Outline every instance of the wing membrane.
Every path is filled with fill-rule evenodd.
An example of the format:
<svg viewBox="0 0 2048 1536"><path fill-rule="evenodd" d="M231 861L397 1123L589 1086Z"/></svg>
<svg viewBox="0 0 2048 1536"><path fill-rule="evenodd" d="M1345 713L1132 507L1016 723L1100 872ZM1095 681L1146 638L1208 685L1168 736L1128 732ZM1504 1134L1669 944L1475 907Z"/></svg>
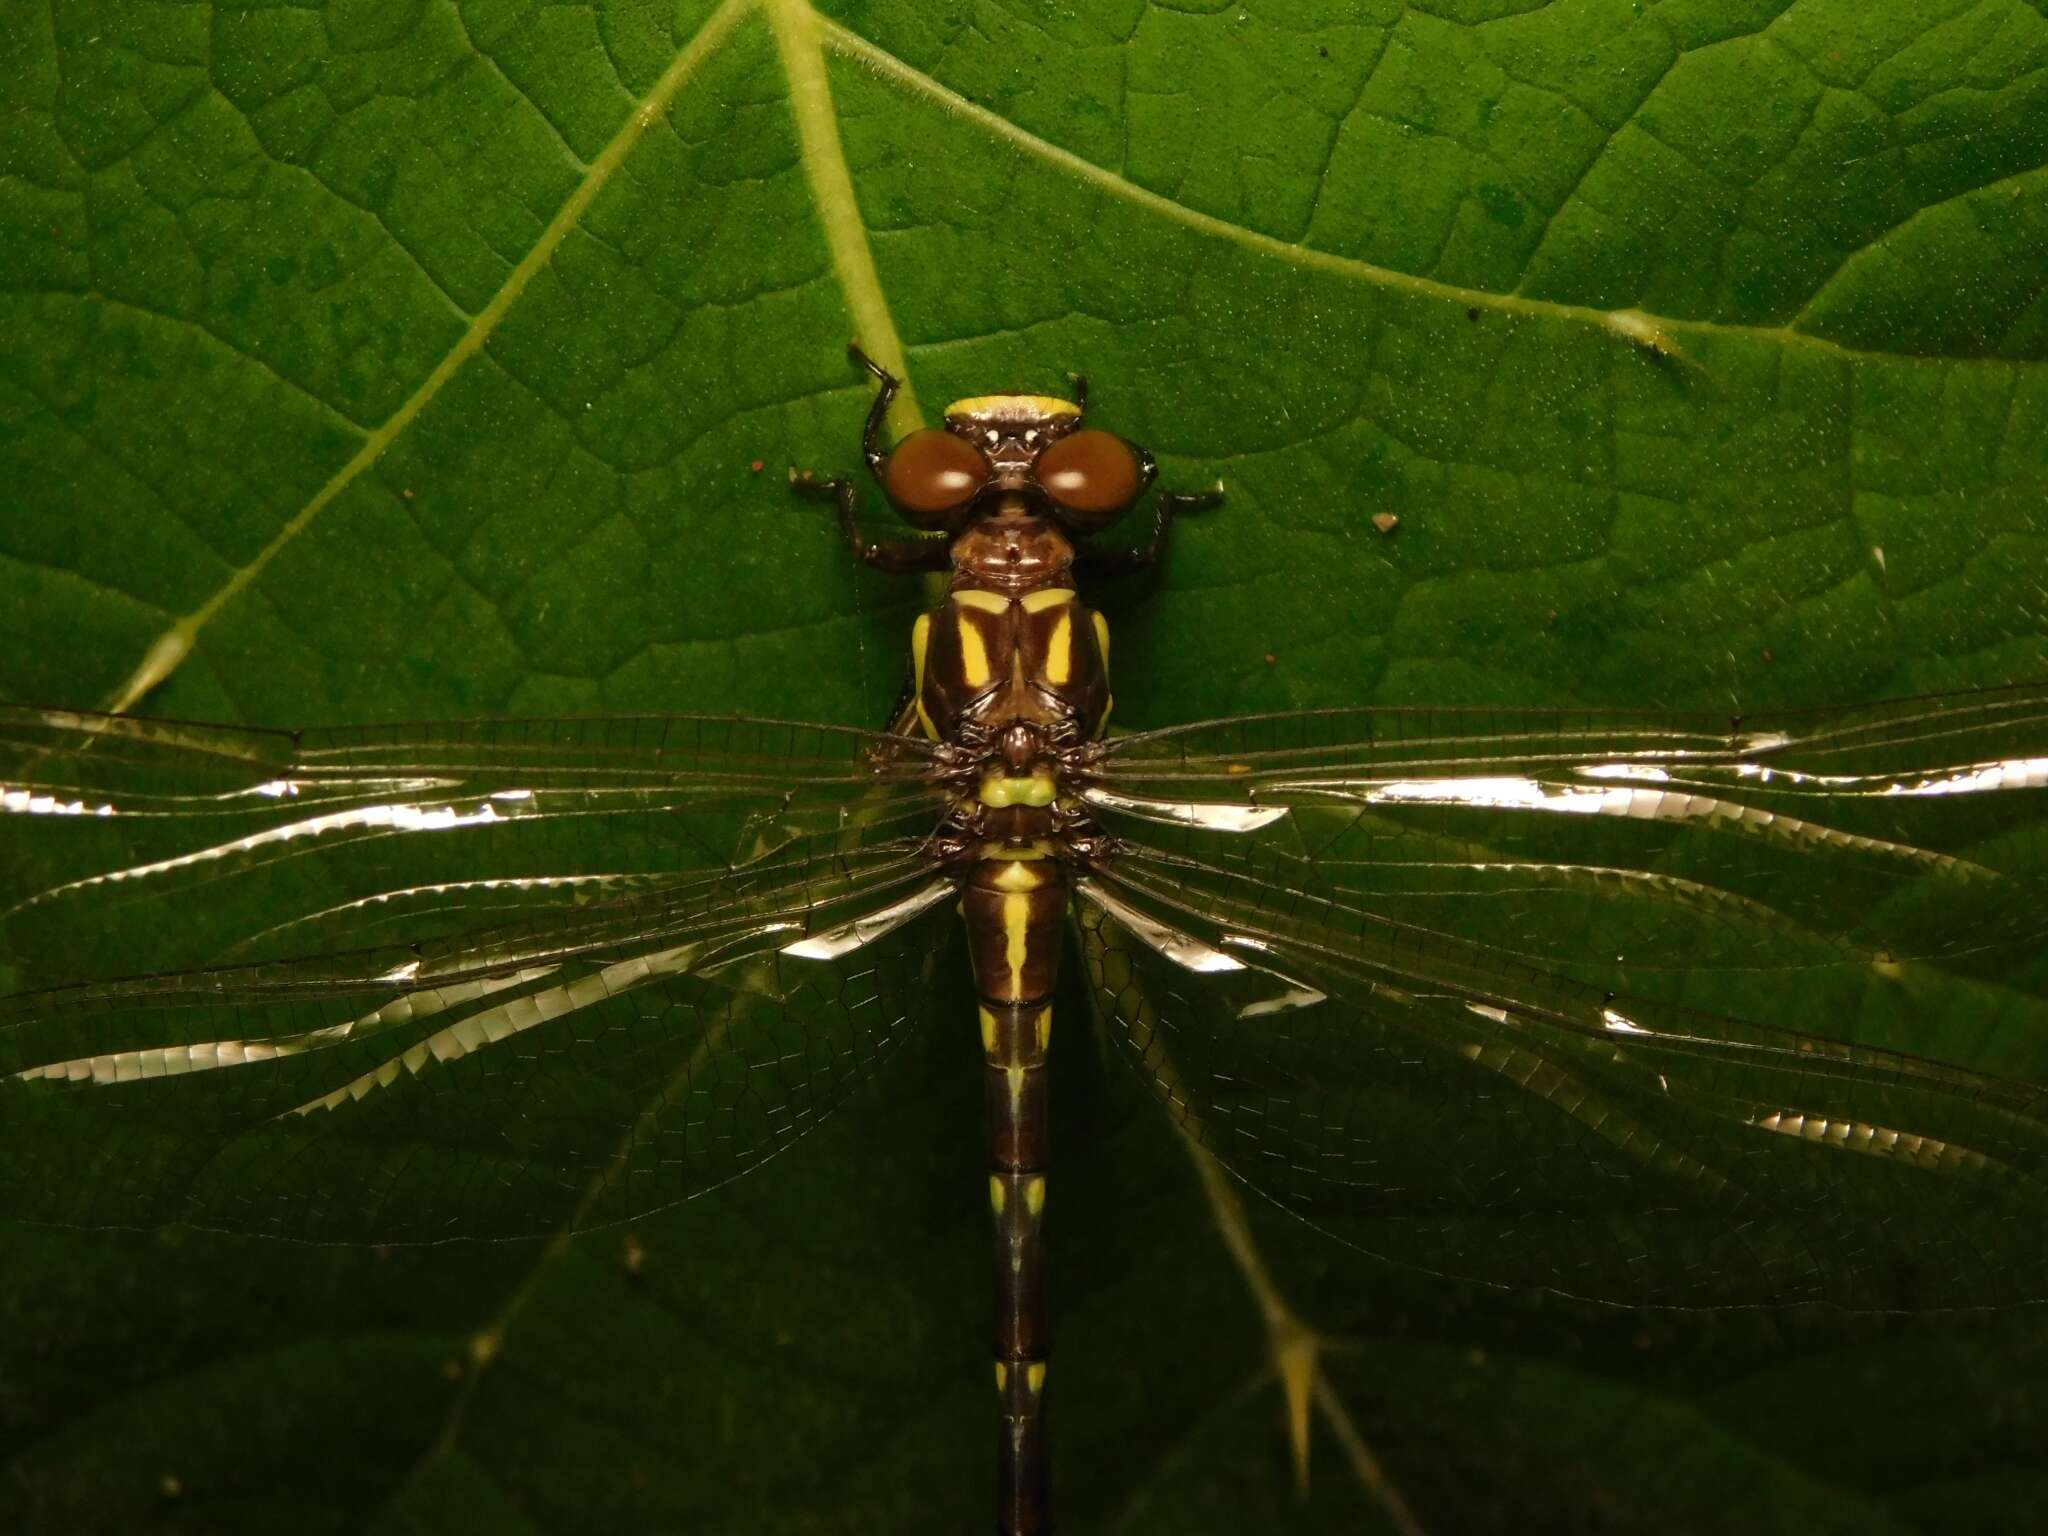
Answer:
<svg viewBox="0 0 2048 1536"><path fill-rule="evenodd" d="M852 731L740 719L544 721L281 734L13 708L0 712L0 932L23 976L130 973L129 978L21 992L0 1002L0 1212L50 1222L133 1225L175 1221L319 1240L388 1242L530 1235L624 1219L699 1192L759 1164L829 1112L923 1013L940 944L932 915L950 889L922 852L939 810L919 744Z"/></svg>
<svg viewBox="0 0 2048 1536"><path fill-rule="evenodd" d="M606 899L821 836L848 846L929 830L939 803L923 782L923 744L856 731L761 720L696 717L486 722L283 733L6 707L0 722L0 931L15 962L34 979L178 969L427 936Z"/></svg>
<svg viewBox="0 0 2048 1536"><path fill-rule="evenodd" d="M46 990L0 1000L0 1210L27 1219L98 1225L193 1224L322 1240L395 1242L527 1235L624 1219L701 1192L756 1165L817 1123L918 1019L938 948L930 914L953 888L910 846L774 861L445 941Z"/></svg>
<svg viewBox="0 0 2048 1536"><path fill-rule="evenodd" d="M2035 1088L1894 1053L1586 988L1494 949L1376 916L1347 891L1311 892L1267 878L1282 861L1211 864L1134 848L1082 884L1077 905L1091 984L1126 1054L1203 1141L1250 1184L1356 1247L1441 1274L1622 1303L1688 1306L1819 1302L1875 1310L2013 1303L2048 1296L2048 1098Z"/></svg>
<svg viewBox="0 0 2048 1536"><path fill-rule="evenodd" d="M2048 689L2024 687L1780 716L1722 717L1514 711L1346 710L1253 717L1154 732L1113 742L1092 797L1110 820L1156 841L1155 822L1187 834L1234 832L1291 861L1304 886L1339 885L1421 927L1467 935L1596 982L1671 994L1689 973L1929 962L1968 976L2041 983L2048 940Z"/></svg>

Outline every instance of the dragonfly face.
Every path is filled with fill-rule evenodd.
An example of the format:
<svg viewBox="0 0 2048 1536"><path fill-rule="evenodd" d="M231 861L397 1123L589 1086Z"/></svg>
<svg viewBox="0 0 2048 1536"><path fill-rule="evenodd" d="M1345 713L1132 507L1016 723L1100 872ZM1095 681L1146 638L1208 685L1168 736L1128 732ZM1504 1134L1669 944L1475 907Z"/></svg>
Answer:
<svg viewBox="0 0 2048 1536"><path fill-rule="evenodd" d="M1738 719L1623 712L1348 708L1241 717L1110 736L1106 632L1081 602L1087 581L1159 557L1174 516L1215 497L1160 496L1149 537L1120 552L1090 542L1152 472L1089 434L1078 405L1010 395L960 403L937 438L883 447L886 377L868 421L867 463L926 538L868 542L851 484L813 482L858 558L885 570L950 572L947 600L919 623L914 688L895 729L875 733L733 717L500 721L367 729L261 730L0 706L0 954L42 985L0 1000L0 1216L84 1226L199 1225L357 1244L555 1234L636 1218L730 1181L794 1143L917 1031L972 1028L983 1044L1006 1529L1045 1521L1047 1056L1062 947L1106 1037L1188 1132L1250 1185L1373 1262L1629 1305L1933 1310L2048 1300L2048 1093L1956 1048L2048 1035L2048 688L2038 685ZM933 1012L961 906L979 1000L972 1021ZM1690 1006L1698 979L1721 981L1714 1014Z"/></svg>

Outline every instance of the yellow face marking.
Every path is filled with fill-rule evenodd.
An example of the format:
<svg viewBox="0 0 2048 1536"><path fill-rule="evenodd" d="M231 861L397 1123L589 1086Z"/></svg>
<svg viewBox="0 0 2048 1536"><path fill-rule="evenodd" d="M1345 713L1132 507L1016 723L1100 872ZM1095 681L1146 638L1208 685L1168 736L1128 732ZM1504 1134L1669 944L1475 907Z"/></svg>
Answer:
<svg viewBox="0 0 2048 1536"><path fill-rule="evenodd" d="M1045 677L1051 684L1062 685L1070 680L1072 668L1072 630L1071 615L1062 613L1059 618L1049 639L1045 665Z"/></svg>
<svg viewBox="0 0 2048 1536"><path fill-rule="evenodd" d="M1003 897L1002 910L1006 943L1006 962L1009 972L1009 995L1012 1000L1021 998L1023 990L1023 969L1026 961L1028 924L1031 902L1027 894L1008 894Z"/></svg>
<svg viewBox="0 0 2048 1536"><path fill-rule="evenodd" d="M1027 892L1038 889L1045 884L1045 877L1042 872L1033 868L1027 862L1011 863L995 877L995 888L1009 892Z"/></svg>
<svg viewBox="0 0 2048 1536"><path fill-rule="evenodd" d="M1025 1189L1025 1200L1028 1213L1035 1218L1041 1214L1045 1204L1046 1182L1043 1177L1034 1177L1027 1182Z"/></svg>
<svg viewBox="0 0 2048 1536"><path fill-rule="evenodd" d="M951 600L959 605L994 614L1005 613L1013 599L1001 594L971 589L954 591L950 594Z"/></svg>
<svg viewBox="0 0 2048 1536"><path fill-rule="evenodd" d="M1047 588L1024 594L1019 600L1027 613L1034 614L1054 606L1074 601L1078 595L1073 588Z"/></svg>
<svg viewBox="0 0 2048 1536"><path fill-rule="evenodd" d="M1039 1012L1035 1020L1036 1037L1038 1049L1042 1053L1048 1049L1052 1025L1052 1009L1049 1004Z"/></svg>
<svg viewBox="0 0 2048 1536"><path fill-rule="evenodd" d="M913 680L913 700L917 717L928 738L937 741L938 734L923 701L925 667L932 616L928 613L920 613L914 623L912 636Z"/></svg>
<svg viewBox="0 0 2048 1536"><path fill-rule="evenodd" d="M1008 1368L1006 1362L999 1360L994 1363L994 1373L996 1389L1000 1392L1006 1391L1008 1382Z"/></svg>
<svg viewBox="0 0 2048 1536"><path fill-rule="evenodd" d="M991 842L979 846L978 857L984 860L1036 861L1051 857L1050 847L1041 842L1025 845L1004 845Z"/></svg>
<svg viewBox="0 0 2048 1536"><path fill-rule="evenodd" d="M997 1022L993 1014L986 1008L980 1008L978 1012L982 1038L985 1052L992 1054L995 1048Z"/></svg>
<svg viewBox="0 0 2048 1536"><path fill-rule="evenodd" d="M989 1193L993 1212L999 1217L1004 1213L1006 1205L1006 1187L1000 1178L992 1175L989 1181Z"/></svg>
<svg viewBox="0 0 2048 1536"><path fill-rule="evenodd" d="M1026 1369L1026 1381L1028 1389L1034 1397L1042 1391L1046 1375L1047 1367L1044 1362L1031 1362Z"/></svg>
<svg viewBox="0 0 2048 1536"><path fill-rule="evenodd" d="M1052 397L1033 395L991 395L965 398L953 402L945 408L944 416L1021 413L1055 416L1080 416L1080 409L1075 403Z"/></svg>
<svg viewBox="0 0 2048 1536"><path fill-rule="evenodd" d="M993 677L985 645L979 631L963 614L957 621L964 677L969 687L978 689L986 686Z"/></svg>

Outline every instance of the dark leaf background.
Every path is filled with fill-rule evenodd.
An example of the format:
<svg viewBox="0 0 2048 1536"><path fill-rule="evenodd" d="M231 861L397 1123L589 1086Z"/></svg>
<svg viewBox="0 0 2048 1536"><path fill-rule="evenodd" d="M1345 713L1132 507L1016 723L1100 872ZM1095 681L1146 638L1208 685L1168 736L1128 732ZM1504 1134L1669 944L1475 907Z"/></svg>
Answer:
<svg viewBox="0 0 2048 1536"><path fill-rule="evenodd" d="M2037 0L1472 0L1206 3L791 0L338 0L302 7L57 0L0 8L0 695L255 722L728 709L873 725L895 695L916 587L854 571L822 514L787 494L787 467L852 468L866 389L843 355L850 334L909 370L912 422L955 396L1091 376L1098 419L1157 450L1169 485L1229 484L1230 505L1185 527L1166 569L1107 592L1125 723L1342 701L1775 707L2040 677L2048 582L2048 16ZM993 1431L974 1041L967 1025L920 1043L807 1145L739 1184L638 1226L538 1248L372 1252L287 1247L188 1233L0 1233L0 1524L34 1531L955 1531L986 1527ZM1287 1301L1329 1342L1306 1495L1298 1495L1264 1328L1182 1148L1135 1083L1072 1027L1059 1054L1055 1418L1066 1531L1386 1529L1355 1448L1367 1444L1432 1531L2010 1531L2048 1502L2048 1330L2041 1319L1646 1318L1482 1292L1363 1261L1254 1204L1251 1229ZM2048 1041L2001 1039L2002 1068L2048 1076Z"/></svg>

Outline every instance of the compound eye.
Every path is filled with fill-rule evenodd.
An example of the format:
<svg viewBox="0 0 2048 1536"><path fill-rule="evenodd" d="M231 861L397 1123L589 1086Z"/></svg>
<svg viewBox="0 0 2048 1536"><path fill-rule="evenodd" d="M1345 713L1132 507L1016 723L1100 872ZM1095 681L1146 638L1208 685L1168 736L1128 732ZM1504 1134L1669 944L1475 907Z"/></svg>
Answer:
<svg viewBox="0 0 2048 1536"><path fill-rule="evenodd" d="M1034 473L1045 493L1083 527L1105 526L1128 508L1145 488L1146 474L1136 451L1120 437L1102 430L1084 429L1051 444L1039 458Z"/></svg>
<svg viewBox="0 0 2048 1536"><path fill-rule="evenodd" d="M908 435L888 454L883 473L884 487L891 502L917 527L943 527L950 519L949 515L964 507L982 488L990 476L990 465L979 449L951 432L940 428L926 428Z"/></svg>

